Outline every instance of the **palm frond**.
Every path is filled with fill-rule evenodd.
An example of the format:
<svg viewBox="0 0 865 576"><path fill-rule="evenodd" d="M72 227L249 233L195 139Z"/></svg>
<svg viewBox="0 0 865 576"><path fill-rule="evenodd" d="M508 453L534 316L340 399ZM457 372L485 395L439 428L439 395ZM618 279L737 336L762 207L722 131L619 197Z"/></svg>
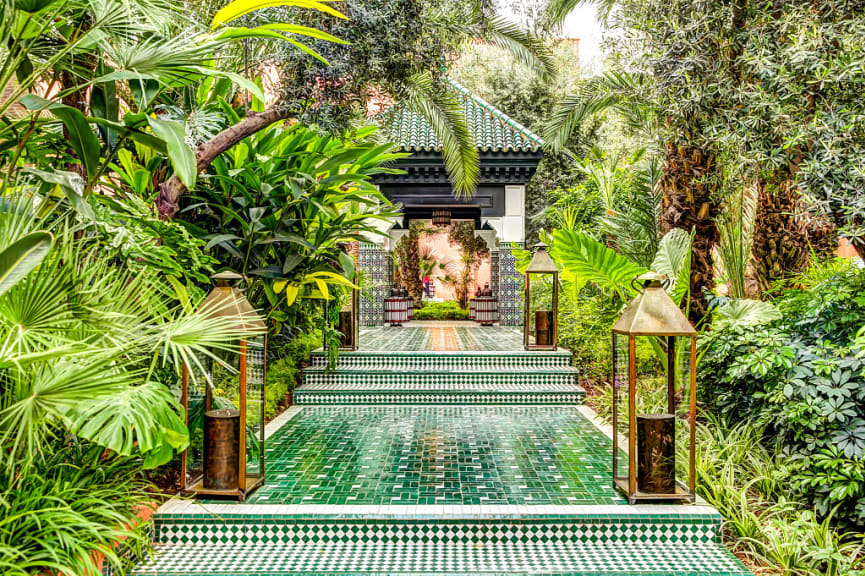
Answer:
<svg viewBox="0 0 865 576"><path fill-rule="evenodd" d="M476 189L480 169L477 149L465 118L465 111L456 96L445 88L437 85L428 71L414 75L407 87L405 104L413 112L423 117L431 126L441 145L441 151L446 169L453 184L455 196L459 198L470 198Z"/></svg>
<svg viewBox="0 0 865 576"><path fill-rule="evenodd" d="M560 29L568 16L577 8L581 6L594 4L598 9L598 15L603 21L607 18L615 6L617 0L549 0L544 8L541 24L545 27L551 29Z"/></svg>
<svg viewBox="0 0 865 576"><path fill-rule="evenodd" d="M584 90L566 96L555 108L543 132L543 137L549 148L555 152L561 151L570 137L586 119L594 115L617 106L622 100L622 96L610 94L598 96Z"/></svg>
<svg viewBox="0 0 865 576"><path fill-rule="evenodd" d="M554 57L543 40L532 32L517 25L501 16L495 16L484 20L484 39L498 47L510 53L517 60L531 70L538 72L543 79L549 80L557 76L557 68Z"/></svg>
<svg viewBox="0 0 865 576"><path fill-rule="evenodd" d="M613 71L589 80L576 92L568 95L557 105L545 127L543 136L549 148L557 152L563 149L569 137L588 117L610 110L615 110L624 117L631 129L639 130L652 127L654 120L654 112L646 95L649 79L643 74L635 74Z"/></svg>

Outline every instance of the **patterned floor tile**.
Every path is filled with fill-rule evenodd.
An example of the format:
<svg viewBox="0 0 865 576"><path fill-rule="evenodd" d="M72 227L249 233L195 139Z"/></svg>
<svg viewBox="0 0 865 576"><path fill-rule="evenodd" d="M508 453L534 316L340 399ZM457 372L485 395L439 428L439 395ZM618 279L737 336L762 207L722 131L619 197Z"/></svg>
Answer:
<svg viewBox="0 0 865 576"><path fill-rule="evenodd" d="M625 504L610 484L610 441L573 407L518 406L313 406L305 408L270 438L267 453L268 470L265 484L250 497L249 503L286 504L548 504Z"/></svg>
<svg viewBox="0 0 865 576"><path fill-rule="evenodd" d="M535 574L587 576L631 576L646 575L669 576L745 576L751 574L723 546L712 544L683 546L676 544L634 544L563 542L482 544L470 542L462 545L453 543L395 543L388 544L356 542L326 542L315 544L166 545L159 548L155 559L135 569L135 576L209 575L382 574L404 575L437 574L475 574L494 575Z"/></svg>
<svg viewBox="0 0 865 576"><path fill-rule="evenodd" d="M512 328L504 327L483 327L467 322L450 323L410 324L400 327L380 327L363 330L359 338L359 351L437 351L441 352L454 351L524 351L522 333Z"/></svg>

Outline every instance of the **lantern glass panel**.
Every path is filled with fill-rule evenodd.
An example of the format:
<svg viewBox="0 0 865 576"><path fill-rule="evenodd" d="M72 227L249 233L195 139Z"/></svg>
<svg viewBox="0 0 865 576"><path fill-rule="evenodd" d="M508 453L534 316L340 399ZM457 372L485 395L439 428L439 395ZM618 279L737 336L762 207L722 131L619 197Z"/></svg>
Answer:
<svg viewBox="0 0 865 576"><path fill-rule="evenodd" d="M629 339L627 335L613 333L613 403L613 421L615 432L615 436L613 456L614 460L614 477L626 480L629 472L627 452L628 422L628 386L629 380L628 345Z"/></svg>
<svg viewBox="0 0 865 576"><path fill-rule="evenodd" d="M557 320L554 308L554 296L555 278L554 274L530 273L528 277L529 286L527 304L528 309L527 320L527 328L529 335L529 344L536 346L550 346L554 344L556 328L555 324Z"/></svg>
<svg viewBox="0 0 865 576"><path fill-rule="evenodd" d="M185 486L191 486L200 480L203 474L204 458L204 414L207 410L209 402L207 381L199 372L195 378L185 369L187 382L187 425L189 441L189 446L185 453ZM208 359L199 354L198 361L204 366L208 366Z"/></svg>
<svg viewBox="0 0 865 576"><path fill-rule="evenodd" d="M265 381L265 359L266 353L265 338L261 336L247 340L246 420L246 467L247 485L263 476L264 453Z"/></svg>

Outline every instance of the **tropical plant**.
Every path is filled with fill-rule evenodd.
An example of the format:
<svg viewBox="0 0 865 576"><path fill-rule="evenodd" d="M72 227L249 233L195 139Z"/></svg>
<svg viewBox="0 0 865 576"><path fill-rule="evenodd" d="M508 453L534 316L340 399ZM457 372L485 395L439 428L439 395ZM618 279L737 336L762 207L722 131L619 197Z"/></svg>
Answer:
<svg viewBox="0 0 865 576"><path fill-rule="evenodd" d="M149 546L148 525L136 519L136 512L152 507L153 489L141 479L139 459L104 454L104 447L78 441L68 442L53 442L44 446L39 463L25 470L0 467L0 503L4 511L0 518L0 570L8 576L27 576L38 573L89 574L99 573L99 557L120 573L124 570L127 562L118 555L118 543L122 541L126 551L135 551L139 555Z"/></svg>
<svg viewBox="0 0 865 576"><path fill-rule="evenodd" d="M341 6L348 18L319 18L320 14L290 12L292 22L321 30L329 36L314 38L309 47L316 59L311 61L294 49L280 42L255 49L251 66L268 64L278 71L282 90L279 101L261 112L247 117L198 147L196 157L199 170L205 169L214 159L239 141L275 122L291 118L341 132L358 119L359 113L390 99L406 106L429 122L443 146L441 152L457 195L472 195L477 182L478 170L477 152L453 87L445 79L446 60L459 52L464 43L480 37L511 52L531 70L553 76L556 68L542 42L531 33L516 26L495 12L495 7L484 2L454 3L441 0L405 0L390 3L350 0ZM178 178L171 177L160 190L160 204L162 215L173 216L187 185ZM278 9L249 17L257 30L275 25L274 20L285 20L286 10ZM291 2L278 2L271 6L292 6Z"/></svg>
<svg viewBox="0 0 865 576"><path fill-rule="evenodd" d="M711 249L718 239L712 219L720 214L725 172L738 173L737 186L757 192L757 208L754 226L753 272L757 287L765 291L776 279L803 270L812 252L823 254L836 237L827 219L857 242L863 231L861 204L852 192L862 186L861 153L865 140L861 132L840 127L856 125L863 112L859 77L850 73L850 65L865 58L861 45L851 41L864 30L858 9L844 1L822 2L816 10L810 1L754 3L695 0L675 4L638 0L595 1L607 15L615 5L615 18L608 19L620 41L610 46L618 70L628 70L624 84L605 77L579 94L554 119L554 126L567 133L567 113L583 115L615 107L625 114L628 108L649 107L652 137L667 149L662 185L665 193L664 225L695 229L695 273L703 277L692 288L711 287ZM550 0L551 19L559 21L564 11L586 2L578 0Z"/></svg>
<svg viewBox="0 0 865 576"><path fill-rule="evenodd" d="M766 434L777 441L788 457L789 479L787 484L798 496L814 505L818 513L825 517L834 510L836 520L861 524L865 515L862 504L865 491L865 414L862 409L863 403L862 355L857 335L865 320L865 276L860 270L849 269L809 284L801 277L802 287L788 289L774 299L773 306L764 303L742 304L730 303L718 308L712 330L701 337L701 390L704 398L715 410L729 414L748 413L765 425Z"/></svg>
<svg viewBox="0 0 865 576"><path fill-rule="evenodd" d="M210 29L198 28L195 35L180 32L177 25L194 26L179 7L164 2L87 2L72 4L58 0L21 3L3 0L0 30L4 56L0 71L0 114L4 121L0 127L0 149L5 155L4 187L12 185L18 165L27 165L27 172L43 183L44 190L59 193L76 209L89 216L86 199L103 181L118 151L134 144L168 156L176 179L186 186L193 186L199 169L183 123L170 119L171 114L152 115L175 97L217 77L240 85L263 100L261 87L232 71L214 68L215 54L238 40L252 38L281 39L302 50L309 48L291 37L299 34L332 41L330 37L313 29L276 23L260 28L231 27L226 24L243 14L274 3L237 0L223 7L217 14ZM333 8L322 3L287 0L279 4L307 7L339 16Z"/></svg>
<svg viewBox="0 0 865 576"><path fill-rule="evenodd" d="M378 145L366 139L376 130L370 127L344 139L318 133L314 130L297 125L289 128L274 126L254 134L215 160L193 196L186 197L182 211L183 223L193 235L207 242L204 248L224 266L250 278L248 297L254 305L265 310L277 333L292 317L289 310L298 298L329 298L334 286L350 287L355 267L353 259L342 251L341 244L350 241L361 241L380 232L377 226L392 214L389 201L380 194L371 181L372 176L393 171L385 164L403 155L389 153L390 145Z"/></svg>
<svg viewBox="0 0 865 576"><path fill-rule="evenodd" d="M95 572L97 553L118 570L124 567L115 547L122 538L134 549L140 549L147 541L143 527L135 523L136 508L151 500L139 475L142 467L151 468L167 462L189 442L180 404L172 390L179 380L182 364L188 366L192 378L203 377L199 357L232 348L231 340L251 335L237 328L237 319L212 317L195 311L197 297L162 272L158 263L123 260L112 226L104 226L53 207L46 215L36 215L52 202L22 182L14 195L7 196L0 218L0 358L4 383L0 397L0 475L4 481L0 497L0 565L7 574L56 573L77 574Z"/></svg>
<svg viewBox="0 0 865 576"><path fill-rule="evenodd" d="M0 215L0 261L3 265L3 292L0 296L0 357L6 382L0 402L0 439L4 443L3 465L14 468L33 461L57 431L69 432L121 455L142 454L147 467L167 462L174 450L185 447L186 433L175 399L157 377L157 370L167 367L179 375L182 362L198 368L194 355L227 346L226 342L240 335L228 320L209 318L177 304L177 293L153 270L129 267L114 262L110 252L103 253L98 242L78 237L87 228L74 225L67 217L51 225L57 239L37 228L41 224L30 215L27 205L19 202Z"/></svg>

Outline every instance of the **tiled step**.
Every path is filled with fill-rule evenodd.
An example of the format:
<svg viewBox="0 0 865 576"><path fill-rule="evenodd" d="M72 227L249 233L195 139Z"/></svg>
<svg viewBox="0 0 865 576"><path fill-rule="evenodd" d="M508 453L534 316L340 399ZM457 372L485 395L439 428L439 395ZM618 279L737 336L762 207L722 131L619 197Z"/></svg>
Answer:
<svg viewBox="0 0 865 576"><path fill-rule="evenodd" d="M641 543L602 542L588 543L576 541L511 543L395 542L387 544L363 542L328 542L313 544L277 543L199 545L193 544L159 546L154 559L136 568L132 573L137 576L194 576L227 575L246 576L309 575L368 575L372 574L415 575L461 574L481 576L523 574L589 576L640 576L647 575L680 576L746 576L750 574L738 560L720 544Z"/></svg>
<svg viewBox="0 0 865 576"><path fill-rule="evenodd" d="M571 354L565 350L553 351L486 351L430 352L380 351L344 352L340 353L335 369L340 370L365 370L369 369L382 370L469 370L478 372L489 371L549 369L554 368L568 368L571 363ZM317 351L312 353L310 361L312 367L324 369L327 365L327 357L323 352Z"/></svg>
<svg viewBox="0 0 865 576"><path fill-rule="evenodd" d="M676 543L680 545L720 543L720 516L708 507L670 507L661 513L651 507L599 506L354 506L193 505L176 512L160 512L154 519L154 543L208 545L244 543L317 545L321 543L357 542L387 544L402 543L501 544L578 542L583 543ZM477 510L469 513L461 512L462 508Z"/></svg>
<svg viewBox="0 0 865 576"><path fill-rule="evenodd" d="M525 371L512 370L508 371L421 370L342 369L330 372L318 367L304 369L302 386L295 390L294 401L300 405L377 404L511 404L517 405L536 404L582 404L584 392L577 384L579 372L570 368L548 368Z"/></svg>
<svg viewBox="0 0 865 576"><path fill-rule="evenodd" d="M578 405L584 402L584 393L581 388L570 386L571 390L563 391L552 390L542 386L524 386L522 390L503 390L508 386L499 386L497 390L467 389L427 389L383 390L377 387L348 389L340 384L318 386L314 388L304 386L294 391L294 402L298 405L370 405L385 404L408 405Z"/></svg>

